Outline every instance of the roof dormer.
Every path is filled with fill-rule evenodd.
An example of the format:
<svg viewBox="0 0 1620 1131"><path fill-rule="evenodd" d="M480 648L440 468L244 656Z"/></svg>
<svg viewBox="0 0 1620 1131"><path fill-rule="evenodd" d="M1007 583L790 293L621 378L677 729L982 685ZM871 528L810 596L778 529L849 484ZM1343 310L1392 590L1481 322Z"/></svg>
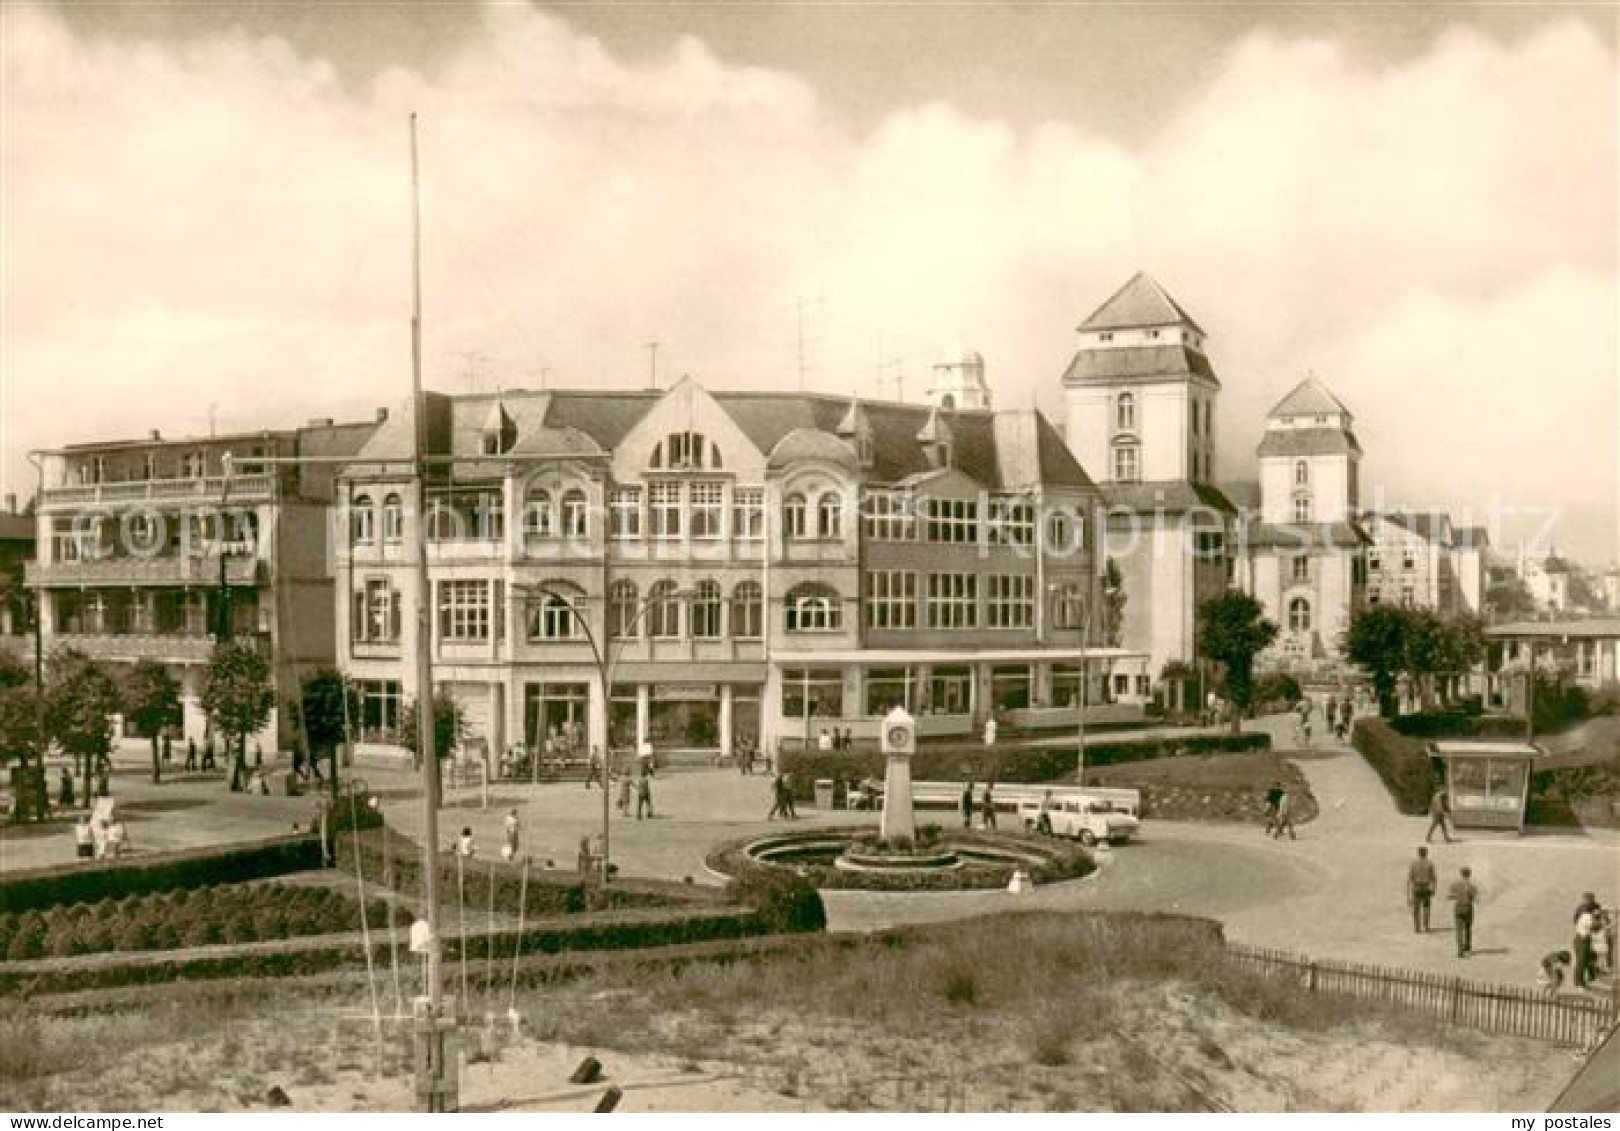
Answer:
<svg viewBox="0 0 1620 1131"><path fill-rule="evenodd" d="M951 466L953 440L952 432L948 423L937 408L931 409L927 419L915 438L922 445L926 457L933 468L942 468Z"/></svg>
<svg viewBox="0 0 1620 1131"><path fill-rule="evenodd" d="M851 400L849 408L835 430L835 434L850 444L856 451L862 469L870 469L873 463L874 454L873 431L868 417L857 396Z"/></svg>
<svg viewBox="0 0 1620 1131"><path fill-rule="evenodd" d="M517 430L515 422L506 409L502 400L498 398L493 401L480 429L480 452L485 455L500 455L509 452L515 443Z"/></svg>

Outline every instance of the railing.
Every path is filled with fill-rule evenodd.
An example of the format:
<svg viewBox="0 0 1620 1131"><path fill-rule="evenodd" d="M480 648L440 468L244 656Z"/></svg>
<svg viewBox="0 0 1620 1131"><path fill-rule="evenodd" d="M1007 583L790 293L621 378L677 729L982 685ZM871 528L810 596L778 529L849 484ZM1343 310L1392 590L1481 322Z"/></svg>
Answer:
<svg viewBox="0 0 1620 1131"><path fill-rule="evenodd" d="M110 504L153 499L219 499L228 482L228 503L238 503L252 499L264 499L273 493L274 480L269 474L231 476L228 481L222 477L211 477L144 480L44 488L43 505L53 507L68 504Z"/></svg>
<svg viewBox="0 0 1620 1131"><path fill-rule="evenodd" d="M1376 1000L1488 1032L1547 1040L1585 1048L1593 1046L1620 1021L1620 1009L1614 996L1570 997L1435 973L1308 957L1284 951L1232 943L1227 946L1228 959L1244 970L1291 982L1307 991Z"/></svg>
<svg viewBox="0 0 1620 1131"><path fill-rule="evenodd" d="M214 638L204 633L101 633L57 632L55 642L75 649L93 658L107 660L130 660L151 659L175 662L204 661L212 654ZM245 638L250 634L240 634Z"/></svg>
<svg viewBox="0 0 1620 1131"><path fill-rule="evenodd" d="M199 556L111 557L95 560L29 562L26 566L26 580L29 585L171 584L202 584L217 583L220 575L218 555ZM236 586L256 586L261 578L257 557L233 554L226 557L226 577L229 584Z"/></svg>

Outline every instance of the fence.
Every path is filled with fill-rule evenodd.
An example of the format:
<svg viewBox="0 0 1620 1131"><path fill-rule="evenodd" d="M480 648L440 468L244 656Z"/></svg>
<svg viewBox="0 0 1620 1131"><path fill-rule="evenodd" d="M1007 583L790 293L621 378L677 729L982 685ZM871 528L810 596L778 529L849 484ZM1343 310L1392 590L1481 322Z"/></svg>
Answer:
<svg viewBox="0 0 1620 1131"><path fill-rule="evenodd" d="M1307 991L1376 1000L1488 1032L1541 1039L1587 1048L1592 1047L1616 1024L1620 1011L1614 996L1590 997L1553 996L1543 992L1433 973L1314 958L1288 952L1233 943L1227 946L1228 957L1240 967L1269 977L1293 980Z"/></svg>

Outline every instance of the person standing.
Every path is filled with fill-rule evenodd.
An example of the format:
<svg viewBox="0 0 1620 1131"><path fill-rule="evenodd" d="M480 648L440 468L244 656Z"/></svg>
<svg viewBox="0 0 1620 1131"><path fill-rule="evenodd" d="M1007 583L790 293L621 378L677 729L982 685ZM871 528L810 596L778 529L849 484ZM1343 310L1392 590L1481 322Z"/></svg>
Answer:
<svg viewBox="0 0 1620 1131"><path fill-rule="evenodd" d="M1419 934L1429 932L1431 902L1437 885L1437 876L1433 863L1429 860L1426 847L1418 847L1416 857L1409 866L1407 881L1408 902L1412 910L1414 931Z"/></svg>
<svg viewBox="0 0 1620 1131"><path fill-rule="evenodd" d="M636 813L637 820L643 819L643 815L650 819L653 817L653 803L650 774L643 774L638 778Z"/></svg>
<svg viewBox="0 0 1620 1131"><path fill-rule="evenodd" d="M983 828L990 830L997 829L997 818L995 800L993 794L993 782L987 781L983 789L980 802L980 809Z"/></svg>
<svg viewBox="0 0 1620 1131"><path fill-rule="evenodd" d="M1055 804L1053 792L1049 789L1044 792L1040 805L1036 825L1036 832L1050 835L1052 831L1052 826L1050 813Z"/></svg>
<svg viewBox="0 0 1620 1131"><path fill-rule="evenodd" d="M186 755L183 767L184 771L196 771L198 767L198 754L196 742L194 737L188 737L186 745Z"/></svg>
<svg viewBox="0 0 1620 1131"><path fill-rule="evenodd" d="M1438 828L1442 833L1446 843L1453 843L1453 838L1448 827L1448 814L1446 793L1443 788L1436 788L1432 795L1428 811L1430 821L1424 843L1431 843L1433 832Z"/></svg>
<svg viewBox="0 0 1620 1131"><path fill-rule="evenodd" d="M474 837L470 827L464 827L456 844L455 850L461 857L470 858L476 854L476 847Z"/></svg>
<svg viewBox="0 0 1620 1131"><path fill-rule="evenodd" d="M594 782L606 791L608 787L603 770L603 761L600 749L592 746L584 788L588 790Z"/></svg>
<svg viewBox="0 0 1620 1131"><path fill-rule="evenodd" d="M627 770L621 777L617 805L618 810L622 816L628 818L630 811L632 792L632 780Z"/></svg>
<svg viewBox="0 0 1620 1131"><path fill-rule="evenodd" d="M1465 866L1460 869L1459 879L1450 886L1448 898L1453 904L1454 921L1458 956L1466 958L1472 954L1472 930L1474 922L1476 904L1479 896L1478 889L1471 879L1471 869Z"/></svg>
<svg viewBox="0 0 1620 1131"><path fill-rule="evenodd" d="M89 859L95 855L94 837L89 814L82 814L75 826L74 831L76 856L81 859Z"/></svg>
<svg viewBox="0 0 1620 1131"><path fill-rule="evenodd" d="M992 748L996 745L998 734L998 724L996 718L992 715L986 718L983 729L983 743L986 748Z"/></svg>
<svg viewBox="0 0 1620 1131"><path fill-rule="evenodd" d="M1281 781L1275 781L1266 794L1266 819L1263 831L1265 835L1270 835L1277 826L1278 808L1285 791Z"/></svg>
<svg viewBox="0 0 1620 1131"><path fill-rule="evenodd" d="M503 821L505 841L503 851L503 857L508 860L516 859L519 850L520 828L520 822L516 808L511 808Z"/></svg>
<svg viewBox="0 0 1620 1131"><path fill-rule="evenodd" d="M1285 828L1291 840L1296 840L1297 837L1291 814L1291 796L1287 789L1283 787L1277 803L1275 822L1273 837L1280 840Z"/></svg>
<svg viewBox="0 0 1620 1131"><path fill-rule="evenodd" d="M1572 975L1574 988L1586 988L1595 975L1594 962L1593 939L1596 923L1597 902L1593 892L1585 892L1573 915L1574 926Z"/></svg>
<svg viewBox="0 0 1620 1131"><path fill-rule="evenodd" d="M972 828L973 807L974 803L973 790L974 784L970 778L965 784L961 794L960 805L963 828L968 829Z"/></svg>
<svg viewBox="0 0 1620 1131"><path fill-rule="evenodd" d="M771 787L772 791L772 805L766 820L771 820L781 816L784 820L788 818L788 813L785 795L784 781L781 774L777 774L773 779Z"/></svg>

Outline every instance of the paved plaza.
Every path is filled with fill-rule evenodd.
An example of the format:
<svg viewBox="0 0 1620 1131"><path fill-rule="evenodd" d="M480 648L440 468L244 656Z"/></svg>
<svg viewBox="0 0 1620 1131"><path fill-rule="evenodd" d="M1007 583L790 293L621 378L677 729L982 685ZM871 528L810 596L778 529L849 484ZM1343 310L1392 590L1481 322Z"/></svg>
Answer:
<svg viewBox="0 0 1620 1131"><path fill-rule="evenodd" d="M1426 818L1400 816L1372 769L1349 747L1325 742L1308 751L1286 751L1292 732L1286 718L1261 723L1308 777L1321 809L1321 817L1300 827L1298 841L1269 840L1257 827L1147 820L1140 842L1098 853L1103 867L1091 877L1017 896L1000 891L910 894L826 892L832 930L864 931L907 922L941 921L1023 908L1160 910L1210 916L1224 922L1230 939L1349 960L1452 973L1507 983L1529 984L1545 952L1568 945L1571 910L1581 892L1592 889L1607 906L1620 900L1620 836L1609 830L1532 831L1523 836L1464 830L1458 844L1430 846L1445 886L1464 863L1472 868L1482 896L1475 929L1475 957L1455 958L1448 906L1438 899L1429 936L1414 936L1404 898L1405 867L1426 829ZM785 827L765 819L770 807L770 777L707 768L661 772L653 781L655 818L612 817L612 856L626 875L720 883L703 865L706 852L720 842ZM114 777L137 850L150 851L274 835L308 820L312 799L230 795L219 775L178 775L159 787L150 784L147 749L133 744L121 750ZM448 789L439 832L447 845L464 825L472 829L482 854L497 853L505 812L516 807L522 822L522 850L537 862L572 868L581 837L601 832L601 792L576 783L492 786L486 808L482 789ZM11 869L65 862L72 857L70 824L62 822L40 829L8 827L0 844L0 867ZM381 795L391 823L412 837L422 829L414 775L406 768L363 766L354 771ZM872 813L818 813L804 806L794 827L875 823Z"/></svg>

